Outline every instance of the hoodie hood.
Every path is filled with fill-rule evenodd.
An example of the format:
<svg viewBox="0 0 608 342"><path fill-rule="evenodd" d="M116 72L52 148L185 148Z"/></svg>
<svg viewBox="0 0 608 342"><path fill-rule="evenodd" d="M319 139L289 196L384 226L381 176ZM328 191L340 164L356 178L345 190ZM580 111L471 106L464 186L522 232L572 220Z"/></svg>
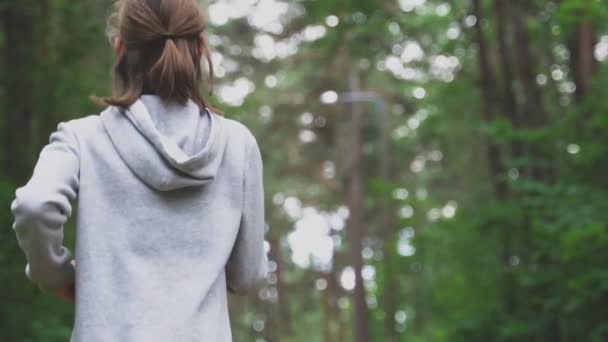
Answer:
<svg viewBox="0 0 608 342"><path fill-rule="evenodd" d="M214 180L223 158L227 140L227 134L223 126L223 119L207 110L201 111L196 103L189 101L186 105L166 104L158 96L144 95L127 110L112 106L102 113L101 117L105 130L120 156L129 168L138 178L149 186L160 191L167 191L204 185Z"/></svg>

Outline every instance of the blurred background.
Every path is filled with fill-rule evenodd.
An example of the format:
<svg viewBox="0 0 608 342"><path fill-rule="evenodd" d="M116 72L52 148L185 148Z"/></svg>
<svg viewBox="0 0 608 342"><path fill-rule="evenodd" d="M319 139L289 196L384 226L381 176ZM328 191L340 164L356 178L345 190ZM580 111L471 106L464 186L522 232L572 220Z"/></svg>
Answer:
<svg viewBox="0 0 608 342"><path fill-rule="evenodd" d="M235 342L431 341L608 341L608 103L605 99L608 82L608 0L227 0L202 3L210 19L209 40L217 73L215 93L210 101L226 112L227 117L243 121L257 136L265 162L268 253L272 260L269 281L248 297L230 299ZM73 317L71 305L40 293L24 276L25 261L13 235L9 207L16 187L27 181L39 151L59 122L102 111L89 96L109 94L112 52L104 33L111 0L0 0L0 126L2 167L0 174L0 339L4 341L68 341ZM74 225L65 228L72 247Z"/></svg>

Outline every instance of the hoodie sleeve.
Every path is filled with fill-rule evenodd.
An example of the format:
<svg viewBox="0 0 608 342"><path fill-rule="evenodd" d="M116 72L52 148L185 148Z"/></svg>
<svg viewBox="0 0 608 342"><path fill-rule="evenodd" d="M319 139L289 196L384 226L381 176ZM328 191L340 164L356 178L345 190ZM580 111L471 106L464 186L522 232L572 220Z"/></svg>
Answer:
<svg viewBox="0 0 608 342"><path fill-rule="evenodd" d="M13 225L19 244L27 259L26 274L29 279L35 283L45 292L53 291L65 288L74 282L74 268L71 263L72 257L67 248L63 246L63 226L71 214L72 209L70 202L76 198L79 184L79 159L76 139L68 131L65 124L60 124L57 131L50 136L50 143L42 150L31 179L26 185L16 191L16 198L10 206L15 220Z"/></svg>
<svg viewBox="0 0 608 342"><path fill-rule="evenodd" d="M258 147L255 143L248 155L248 161L244 176L243 209L239 231L230 257L226 266L227 287L231 293L242 294L253 288L266 277L268 261L264 247L264 232L265 226L264 209L263 173L262 158Z"/></svg>

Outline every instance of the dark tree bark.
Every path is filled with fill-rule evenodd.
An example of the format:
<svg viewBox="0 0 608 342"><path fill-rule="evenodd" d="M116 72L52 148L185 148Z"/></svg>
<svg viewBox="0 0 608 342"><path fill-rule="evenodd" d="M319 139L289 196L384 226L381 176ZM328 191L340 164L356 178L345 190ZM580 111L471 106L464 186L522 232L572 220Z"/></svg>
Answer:
<svg viewBox="0 0 608 342"><path fill-rule="evenodd" d="M19 184L24 182L29 176L32 163L30 150L31 132L31 125L34 111L32 102L34 84L30 70L35 61L34 55L35 47L34 35L35 15L35 5L29 0L6 4L1 10L0 15L5 36L5 46L3 50L3 64L9 67L4 70L5 84L4 88L5 98L4 118L2 134L3 150L4 178Z"/></svg>
<svg viewBox="0 0 608 342"><path fill-rule="evenodd" d="M528 16L525 10L525 2L521 0L513 1L512 9L510 12L514 30L514 46L517 53L517 74L520 80L522 93L525 100L522 107L522 126L531 129L540 129L546 127L549 122L549 117L544 106L542 94L540 87L536 84L536 74L537 60L531 49L532 44L529 37L526 24L526 19ZM554 176L554 171L551 164L552 160L550 153L545 152L542 147L537 144L530 145L530 155L536 164L530 166L526 173L534 180L549 183L553 182Z"/></svg>
<svg viewBox="0 0 608 342"><path fill-rule="evenodd" d="M581 103L589 92L593 78L597 71L597 61L594 56L594 49L597 41L593 24L588 20L583 20L577 27L570 39L568 44L570 53L570 67L576 87L575 96L576 103Z"/></svg>
<svg viewBox="0 0 608 342"><path fill-rule="evenodd" d="M513 67L511 61L510 31L509 18L509 14L510 8L508 0L496 0L494 10L495 10L498 46L498 55L500 66L502 73L502 108L505 116L515 128L522 128L522 121L517 104L514 88ZM502 298L505 311L509 315L514 314L516 303L516 289L515 280L511 269L510 260L514 253L514 235L512 229L503 229L500 234L503 243L500 257L505 271L503 283L504 289ZM524 153L524 145L519 141L516 140L511 142L511 157L516 160L523 157Z"/></svg>
<svg viewBox="0 0 608 342"><path fill-rule="evenodd" d="M510 7L507 0L496 0L495 5L495 9L498 49L498 57L502 73L502 103L503 115L508 118L512 125L517 128L521 128L521 117L517 105L516 96L514 90L514 82L513 73L514 69L511 62L511 50L509 36L510 31L509 22L509 13ZM512 155L516 159L522 157L523 151L523 147L520 141L514 141L511 143Z"/></svg>
<svg viewBox="0 0 608 342"><path fill-rule="evenodd" d="M284 267L283 256L281 252L281 239L277 236L272 236L269 238L270 248L270 258L276 263L277 267L275 274L276 276L276 286L278 298L277 302L278 308L275 316L279 332L279 336L290 336L291 332L291 319L289 302L288 297L288 293L285 282L283 273Z"/></svg>
<svg viewBox="0 0 608 342"><path fill-rule="evenodd" d="M538 61L532 49L533 45L529 35L526 23L526 19L530 17L528 8L529 2L522 0L514 0L511 15L511 19L514 29L514 43L517 54L517 72L521 85L524 101L522 107L522 126L532 130L537 130L547 127L550 123L550 118L544 104L541 90L536 81L536 69L538 65ZM555 178L552 151L537 142L528 144L528 157L535 162L529 166L526 173L535 181L550 184L554 182ZM531 251L535 251L530 224L530 213L524 213L524 218L527 222L522 226L522 262L546 264L548 261L533 256ZM547 324L541 335L548 341L561 342L559 312L553 319ZM543 285L532 289L527 289L528 292L537 292L542 293L548 290ZM525 304L534 311L541 310L541 306L529 303Z"/></svg>
<svg viewBox="0 0 608 342"><path fill-rule="evenodd" d="M473 14L477 19L474 28L475 37L474 38L478 48L479 68L479 73L480 77L479 84L482 100L482 114L484 121L490 123L496 118L496 108L498 101L494 88L496 83L494 74L490 63L489 50L483 31L482 24L483 14L480 0L473 0ZM505 168L502 151L499 145L489 139L487 140L487 156L492 184L497 198L504 199L508 196L508 188L504 178L505 172Z"/></svg>
<svg viewBox="0 0 608 342"><path fill-rule="evenodd" d="M42 76L38 78L38 101L45 104L43 108L39 108L41 114L37 118L37 125L36 136L39 137L38 141L34 140L32 142L35 151L39 150L48 143L49 135L57 129L58 120L55 109L56 107L55 85L57 72L57 67L53 65L59 62L53 58L52 49L53 39L51 26L52 10L50 6L49 0L39 0L40 12L40 17L38 21L38 28L36 34L40 37L39 42L40 55L37 73ZM63 60L59 59L60 63Z"/></svg>
<svg viewBox="0 0 608 342"><path fill-rule="evenodd" d="M336 341L334 332L333 331L333 327L335 320L334 314L333 295L333 290L334 283L333 276L331 272L322 272L321 274L323 279L326 281L327 287L322 291L321 296L321 305L323 309L324 316L323 327L323 334L325 342L331 342Z"/></svg>
<svg viewBox="0 0 608 342"><path fill-rule="evenodd" d="M276 307L275 304L269 301L264 301L259 304L262 305L263 311L266 318L264 322L265 326L264 327L263 334L266 341L271 342L281 342L280 331L280 327L279 323L276 318L276 315L273 315Z"/></svg>
<svg viewBox="0 0 608 342"><path fill-rule="evenodd" d="M521 0L515 0L511 11L510 11L513 24L515 49L517 53L518 69L517 69L525 99L525 110L524 122L531 128L540 128L545 126L550 121L544 107L541 90L536 83L536 74L537 60L531 49L532 44L529 37L525 20L528 16L524 9L524 2Z"/></svg>
<svg viewBox="0 0 608 342"><path fill-rule="evenodd" d="M362 239L364 235L364 216L363 191L364 183L362 158L363 160L362 143L363 115L363 110L359 102L351 102L351 140L352 158L349 166L348 205L350 214L348 226L349 230L350 260L355 273L355 286L353 295L354 307L354 342L370 342L368 327L368 309L366 299L366 293L363 282L362 275L363 260L361 255L362 249ZM360 90L360 81L355 67L352 67L349 79L349 91L355 92Z"/></svg>
<svg viewBox="0 0 608 342"><path fill-rule="evenodd" d="M516 127L521 126L514 90L513 68L510 60L508 32L508 17L509 5L503 0L496 0L494 9L496 18L498 47L498 58L502 79L502 89L496 90L499 84L496 80L490 64L490 52L481 25L483 14L480 0L473 0L473 13L478 19L475 27L476 35L476 40L479 50L479 69L481 82L482 100L482 109L485 113L483 118L488 122L500 115L506 118ZM514 230L503 226L499 234L502 243L497 255L502 264L502 303L505 313L509 316L515 315L516 301L516 285L510 262L514 249L513 236ZM495 178L504 178L506 174L506 166L501 158L500 149L495 143L489 142L489 150L490 170ZM507 200L514 195L509 190L505 181L495 181L495 195L500 200ZM513 158L520 158L523 153L523 145L519 142L515 141L510 144ZM502 94L502 98L497 97L498 92ZM499 109L503 111L501 114L497 113Z"/></svg>
<svg viewBox="0 0 608 342"><path fill-rule="evenodd" d="M570 68L572 76L576 86L575 97L576 104L583 104L590 94L593 81L598 72L598 62L595 57L594 52L597 41L596 29L594 23L582 13L583 18L574 31L569 40L568 45L570 53ZM581 131L586 131L595 136L599 136L602 134L601 130L593 126L591 118L593 114L589 108L581 107L585 110L581 113L582 119L579 124ZM605 169L602 165L597 165L593 174L593 179L599 184L606 184L607 179Z"/></svg>

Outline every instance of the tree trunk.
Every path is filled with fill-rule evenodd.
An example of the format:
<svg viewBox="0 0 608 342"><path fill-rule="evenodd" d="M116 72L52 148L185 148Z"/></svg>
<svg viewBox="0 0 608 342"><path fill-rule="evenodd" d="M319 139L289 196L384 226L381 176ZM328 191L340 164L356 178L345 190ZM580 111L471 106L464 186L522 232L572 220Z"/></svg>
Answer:
<svg viewBox="0 0 608 342"><path fill-rule="evenodd" d="M522 119L518 109L516 98L514 90L513 67L511 63L510 54L512 50L509 44L509 31L509 13L510 7L507 0L496 0L495 5L495 12L497 25L498 55L502 74L503 92L502 107L505 112L503 116L507 117L515 128L522 128ZM504 268L503 291L503 303L505 311L508 315L514 315L516 306L516 284L512 270L511 262L511 258L514 254L514 230L510 229L502 229L500 236L503 242L503 246L500 257ZM511 155L513 159L518 160L524 156L524 146L521 141L516 140L511 142Z"/></svg>
<svg viewBox="0 0 608 342"><path fill-rule="evenodd" d="M489 53L481 24L483 16L480 0L473 0L473 14L477 19L474 27L475 33L475 41L478 47L480 83L479 86L481 91L482 103L482 113L483 119L490 124L495 118L496 107L497 101L494 87L496 83L491 67ZM488 137L487 144L487 156L492 184L496 195L500 199L506 199L508 192L507 184L504 179L505 169L503 162L502 152L498 144L492 141Z"/></svg>
<svg viewBox="0 0 608 342"><path fill-rule="evenodd" d="M270 247L270 258L276 263L277 267L275 274L276 276L276 286L278 298L277 302L278 306L277 325L280 332L279 336L290 336L291 332L291 317L289 309L288 292L286 288L283 274L284 264L281 249L281 241L279 237L273 236L269 238Z"/></svg>
<svg viewBox="0 0 608 342"><path fill-rule="evenodd" d="M496 0L495 12L497 19L497 28L499 56L499 61L502 72L502 88L503 96L501 104L495 96L498 91L494 90L496 82L490 65L488 48L480 23L483 15L480 0L473 0L473 13L477 17L476 30L476 39L479 49L479 62L482 97L482 109L485 113L484 117L486 121L491 121L497 115L495 111L499 107L504 111L503 116L508 118L516 128L520 123L513 89L512 68L509 58L509 50L507 36L507 25L506 14L508 9L503 0ZM514 315L515 301L516 297L515 293L516 287L510 263L513 252L513 230L508 227L503 227L499 233L502 245L497 255L502 264L502 303L505 313L509 316ZM506 167L501 160L500 148L494 143L489 142L490 170L495 178L504 178L506 174ZM495 195L500 200L507 200L512 195L509 190L505 181L495 181ZM522 144L514 141L511 146L513 156L517 158L522 156Z"/></svg>
<svg viewBox="0 0 608 342"><path fill-rule="evenodd" d="M589 92L593 78L597 70L597 62L594 56L594 51L596 43L595 31L592 23L588 20L584 20L577 27L569 42L570 57L570 67L576 87L575 96L576 103L581 103Z"/></svg>
<svg viewBox="0 0 608 342"><path fill-rule="evenodd" d="M517 70L525 99L523 107L524 119L522 124L529 129L538 129L546 127L549 122L549 118L545 109L540 88L536 83L536 70L537 62L535 57L531 50L531 44L525 20L527 16L524 10L524 2L521 0L513 1L511 14L514 30L514 35L515 49L517 53L518 66ZM530 174L531 178L537 181L542 181L547 183L551 183L554 177L551 165L551 156L547 153L543 153L542 148L537 142L530 147L530 152L532 159L536 164L530 167ZM546 165L542 165L543 161Z"/></svg>
<svg viewBox="0 0 608 342"><path fill-rule="evenodd" d="M596 30L593 23L585 17L578 25L576 29L571 36L568 43L570 54L570 66L572 77L576 86L575 96L574 96L576 104L582 104L589 95L592 86L593 80L598 71L598 62L595 58L595 48L597 41L596 34ZM581 119L579 125L581 132L587 131L594 136L599 136L602 134L601 130L593 125L591 118L593 112L584 106L581 108L586 108L581 114ZM606 176L601 165L596 165L594 168L593 178L600 184L606 184Z"/></svg>
<svg viewBox="0 0 608 342"><path fill-rule="evenodd" d="M363 111L360 102L351 102L351 129L352 139L351 143L352 153L352 159L349 166L348 205L350 214L349 219L349 228L350 260L355 273L355 286L353 295L354 307L354 342L370 342L368 327L368 309L366 301L366 293L363 282L362 275L363 260L362 257L362 239L364 235L364 216L363 189L364 185L362 160L363 156L362 147ZM349 91L355 92L360 90L360 81L355 67L352 67L349 79Z"/></svg>
<svg viewBox="0 0 608 342"><path fill-rule="evenodd" d="M5 69L5 103L2 141L4 142L3 150L4 178L17 183L22 183L29 177L32 164L30 149L31 131L31 126L33 114L33 83L30 68L34 65L35 57L34 25L35 23L34 6L29 0L16 3L8 4L2 9L1 16L5 38L3 53L3 64L10 67Z"/></svg>
<svg viewBox="0 0 608 342"><path fill-rule="evenodd" d="M545 126L549 122L543 103L541 90L536 83L536 71L537 61L530 48L532 45L528 34L525 20L527 16L524 10L522 0L514 0L511 15L515 35L514 39L515 45L515 51L517 51L518 69L518 73L526 100L525 102L526 122L530 128L540 128Z"/></svg>
<svg viewBox="0 0 608 342"><path fill-rule="evenodd" d="M321 274L327 285L325 289L321 291L321 305L323 309L324 316L323 327L323 334L325 342L332 342L336 341L333 330L333 326L335 319L334 315L333 300L333 277L331 272L322 272Z"/></svg>
<svg viewBox="0 0 608 342"><path fill-rule="evenodd" d="M275 315L272 314L276 311L276 305L269 301L263 301L259 304L262 306L265 318L264 323L265 324L263 332L264 337L265 341L272 342L281 342L280 331L280 327Z"/></svg>
<svg viewBox="0 0 608 342"><path fill-rule="evenodd" d="M508 24L509 14L509 6L507 3L508 0L496 0L495 12L497 25L498 56L500 65L502 72L503 96L502 101L503 115L508 118L512 125L517 128L521 128L521 116L518 110L516 98L514 90L513 67L510 59L512 50L509 45L509 28ZM522 157L523 151L523 147L521 141L514 141L511 143L512 155L515 159Z"/></svg>
<svg viewBox="0 0 608 342"><path fill-rule="evenodd" d="M39 150L48 143L48 139L51 133L55 131L57 127L56 103L57 99L55 92L56 87L54 83L57 79L57 69L55 65L62 62L53 58L52 50L53 38L51 35L52 29L52 14L49 0L38 0L40 5L40 18L38 22L39 27L36 34L40 37L39 49L40 49L38 68L36 71L40 76L37 82L39 86L38 97L39 103L44 103L43 107L39 108L41 115L38 115L37 122L36 139L32 141L35 152Z"/></svg>
<svg viewBox="0 0 608 342"><path fill-rule="evenodd" d="M521 82L524 99L523 106L524 119L523 126L532 130L537 130L547 127L551 121L543 101L541 89L536 82L536 75L537 59L532 50L532 44L527 30L526 19L529 17L525 6L529 3L522 0L515 0L511 14L514 31L515 50L518 52L517 57L518 64L517 73ZM555 173L553 162L552 150L548 149L539 142L529 143L529 158L535 162L528 169L528 173L533 180L547 184L554 183ZM534 263L538 262L531 252L537 249L533 243L530 218L532 214L525 212L524 217L525 223L521 227L522 263ZM559 317L547 323L542 335L549 341L559 342L561 338L559 330ZM547 291L545 287L539 286L532 289L525 289L534 297L534 292L543 293ZM529 309L536 311L543 309L539 305L526 303Z"/></svg>

